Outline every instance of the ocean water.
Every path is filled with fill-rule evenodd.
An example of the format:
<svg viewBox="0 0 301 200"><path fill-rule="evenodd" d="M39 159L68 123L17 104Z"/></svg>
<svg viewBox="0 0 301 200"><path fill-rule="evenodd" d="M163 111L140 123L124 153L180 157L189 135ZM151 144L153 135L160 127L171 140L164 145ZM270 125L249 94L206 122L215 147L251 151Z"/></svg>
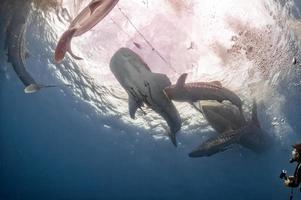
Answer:
<svg viewBox="0 0 301 200"><path fill-rule="evenodd" d="M26 44L30 57L26 60L26 68L37 82L43 84L70 84L74 87L44 89L34 94L23 94L24 87L8 61L5 45L7 30L11 17L26 11L22 6L16 7L16 1L2 0L0 11L0 172L0 200L27 199L63 200L134 199L228 199L235 200L288 199L290 190L284 187L279 175L282 169L287 169L291 175L295 165L289 164L291 145L301 141L301 108L299 104L301 97L301 61L300 52L301 24L300 17L301 1L243 0L201 0L185 0L178 4L170 0L137 1L121 0L116 8L98 25L89 32L73 40L72 49L85 59L78 62L67 56L62 64L54 64L53 54L58 37L67 29L69 22L53 9L44 10L29 1L24 1L24 5L31 5L27 23ZM147 115L138 112L136 121L128 117L127 96L111 73L108 65L110 58L117 49L124 46L130 48L142 56L153 71L167 74L173 83L181 73L189 72L188 81L204 81L219 80L242 97L246 117L250 116L250 107L253 97L258 103L258 112L261 125L271 138L271 146L265 153L257 154L237 145L226 151L206 158L189 158L188 153L214 133L202 116L187 104L175 103L183 120L182 130L176 135L179 144L176 149L167 138L163 120L149 109L146 109ZM72 17L90 1L66 1L62 4ZM139 34L137 30L155 47L155 52ZM297 188L293 199L301 199L301 194ZM292 63L293 58L297 60L297 65ZM140 50L134 42L142 45ZM131 20L131 24L123 13Z"/></svg>

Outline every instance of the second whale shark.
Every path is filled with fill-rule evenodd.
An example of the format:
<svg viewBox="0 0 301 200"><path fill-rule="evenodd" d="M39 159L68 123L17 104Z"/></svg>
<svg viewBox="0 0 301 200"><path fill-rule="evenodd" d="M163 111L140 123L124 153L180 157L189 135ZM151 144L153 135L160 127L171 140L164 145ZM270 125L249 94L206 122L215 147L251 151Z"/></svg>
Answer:
<svg viewBox="0 0 301 200"><path fill-rule="evenodd" d="M241 112L242 110L242 102L240 98L236 94L230 90L222 86L222 85L219 81L207 82L201 82L185 83L187 77L187 73L183 73L179 78L176 84L166 87L165 91L167 95L171 100L183 102L190 102L197 110L197 107L192 103L202 100L215 100L219 102L226 100L230 101L230 102L238 107Z"/></svg>
<svg viewBox="0 0 301 200"><path fill-rule="evenodd" d="M188 155L191 157L197 157L210 156L219 152L225 151L231 147L231 145L238 144L251 150L258 153L262 152L267 149L270 144L271 140L268 135L261 127L258 119L257 112L257 105L255 101L253 103L251 118L250 120L245 120L243 113L239 111L237 107L233 105L229 105L216 102L207 102L202 104L201 108L205 117L208 122L218 134L211 138L206 141Z"/></svg>

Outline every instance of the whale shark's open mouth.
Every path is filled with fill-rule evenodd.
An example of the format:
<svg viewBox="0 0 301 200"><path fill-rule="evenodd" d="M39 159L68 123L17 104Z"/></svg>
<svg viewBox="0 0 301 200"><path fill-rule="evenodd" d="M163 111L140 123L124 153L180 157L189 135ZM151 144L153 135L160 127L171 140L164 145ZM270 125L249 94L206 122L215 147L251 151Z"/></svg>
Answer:
<svg viewBox="0 0 301 200"><path fill-rule="evenodd" d="M138 112L136 120L131 120L128 113L127 96L110 71L109 62L112 55L121 47L128 47L141 56L150 67L152 71L166 74L174 83L180 74L189 73L189 81L208 81L219 80L226 87L237 92L244 100L246 110L252 98L256 98L262 108L263 127L270 129L274 133L280 133L285 129L290 129L290 123L285 118L284 109L290 109L287 103L290 99L289 94L295 94L300 83L297 67L291 63L298 50L298 43L291 28L297 29L295 20L291 20L290 11L293 5L293 0L282 6L280 2L257 0L250 1L246 0L186 0L180 1L172 0L142 1L122 0L105 19L90 31L80 37L74 38L72 42L73 51L83 58L83 61L75 61L69 58L59 65L55 65L49 57L53 57L53 49L59 37L68 27L69 23L66 17L60 12L51 11L45 19L43 12L32 18L32 22L29 28L40 35L28 35L28 40L38 42L46 39L51 45L42 52L33 45L29 46L30 53L37 54L41 63L48 63L48 70L36 70L34 66L29 69L37 79L50 81L45 74L52 72L57 79L74 85L74 94L94 107L99 118L108 121L113 118L122 123L145 129L150 129L156 138L165 136L164 126L159 125L166 123L151 110L147 110L147 115ZM188 104L176 104L183 121L182 132L199 132L209 128L201 115ZM67 0L62 2L62 6L66 9L72 18L90 2L87 0ZM284 84L289 84L287 91L279 93Z"/></svg>

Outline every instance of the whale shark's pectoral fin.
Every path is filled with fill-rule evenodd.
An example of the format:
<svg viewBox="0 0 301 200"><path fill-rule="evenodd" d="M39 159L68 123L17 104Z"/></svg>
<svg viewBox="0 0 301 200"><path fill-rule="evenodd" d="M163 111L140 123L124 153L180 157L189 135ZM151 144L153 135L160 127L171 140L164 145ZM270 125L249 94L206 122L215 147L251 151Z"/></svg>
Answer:
<svg viewBox="0 0 301 200"><path fill-rule="evenodd" d="M188 74L186 73L182 74L178 79L176 85L176 87L181 88L183 88L185 84L186 79Z"/></svg>
<svg viewBox="0 0 301 200"><path fill-rule="evenodd" d="M143 111L144 115L145 113L141 108L143 104L144 103L140 100L136 101L138 100L135 99L130 94L128 102L129 108L129 113L131 118L134 119L135 119L135 114L138 108L139 108Z"/></svg>
<svg viewBox="0 0 301 200"><path fill-rule="evenodd" d="M222 87L222 85L220 81L210 81L212 82L208 82L219 87Z"/></svg>
<svg viewBox="0 0 301 200"><path fill-rule="evenodd" d="M92 15L95 11L104 1L105 0L95 0L91 2L88 6L90 10L90 15Z"/></svg>
<svg viewBox="0 0 301 200"><path fill-rule="evenodd" d="M220 152L227 151L225 150L229 149L232 144L235 144L239 142L240 134L240 130L230 130L232 131L223 132L225 133L216 136L207 140L206 142L202 144L196 149L190 153L189 152L189 157L203 157L207 156L208 157Z"/></svg>

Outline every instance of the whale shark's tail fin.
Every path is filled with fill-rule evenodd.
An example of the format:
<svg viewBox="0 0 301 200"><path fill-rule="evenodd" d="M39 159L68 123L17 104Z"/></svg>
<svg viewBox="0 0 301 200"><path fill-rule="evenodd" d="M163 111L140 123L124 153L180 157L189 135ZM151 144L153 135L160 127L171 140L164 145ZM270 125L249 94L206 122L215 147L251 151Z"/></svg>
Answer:
<svg viewBox="0 0 301 200"><path fill-rule="evenodd" d="M257 111L257 104L255 100L253 100L252 115L250 122L249 121L247 125L245 128L245 133L247 134L242 134L242 135L240 139L240 144L245 147L255 152L260 153L264 151L269 148L272 144L272 138L262 129L258 118Z"/></svg>
<svg viewBox="0 0 301 200"><path fill-rule="evenodd" d="M35 84L32 84L28 85L28 86L24 88L24 91L26 94L35 93L44 88L56 88L67 87L71 87L73 86L69 84L53 85L43 85Z"/></svg>

